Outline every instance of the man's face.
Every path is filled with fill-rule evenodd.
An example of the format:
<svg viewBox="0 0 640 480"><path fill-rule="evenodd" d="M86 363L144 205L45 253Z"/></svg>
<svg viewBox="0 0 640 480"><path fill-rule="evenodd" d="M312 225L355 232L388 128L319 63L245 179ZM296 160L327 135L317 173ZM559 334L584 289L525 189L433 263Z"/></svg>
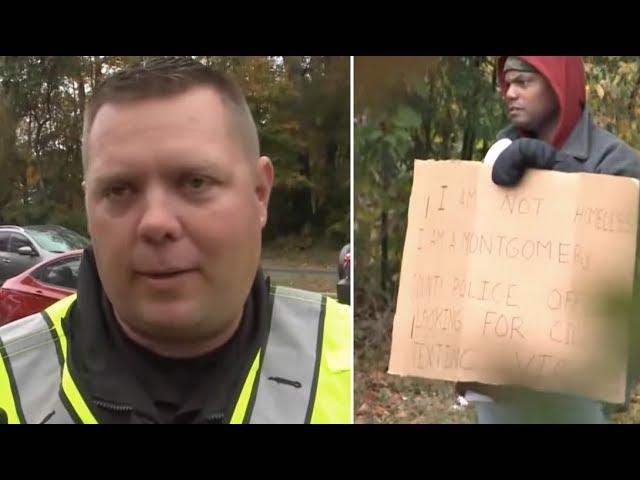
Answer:
<svg viewBox="0 0 640 480"><path fill-rule="evenodd" d="M221 332L240 315L252 284L260 258L261 230L266 221L268 201L273 178L273 168L268 158L248 158L238 139L238 134L230 132L227 109L218 94L210 88L198 87L176 96L121 104L106 104L99 109L87 140L90 158L86 174L86 200L88 223L100 279L119 319L132 329L149 336L180 341L201 339Z"/></svg>
<svg viewBox="0 0 640 480"><path fill-rule="evenodd" d="M539 73L510 70L504 75L507 88L505 97L509 116L512 123L522 130L539 134L557 121L558 109L558 103L555 93L546 79Z"/></svg>

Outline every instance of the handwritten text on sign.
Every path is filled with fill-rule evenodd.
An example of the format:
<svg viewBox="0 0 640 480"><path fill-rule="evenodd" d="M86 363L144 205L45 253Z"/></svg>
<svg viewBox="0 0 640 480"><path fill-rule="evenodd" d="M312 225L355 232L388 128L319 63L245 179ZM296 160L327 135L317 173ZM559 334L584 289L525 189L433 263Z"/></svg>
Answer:
<svg viewBox="0 0 640 480"><path fill-rule="evenodd" d="M634 273L638 206L638 185L633 179L591 174L575 174L530 170L516 188L498 187L491 182L491 168L478 162L416 160L395 321L389 373L447 380L475 381L499 385L516 383L542 390L574 392L614 402L623 400L626 370L626 325L594 307L606 288L630 295Z"/></svg>

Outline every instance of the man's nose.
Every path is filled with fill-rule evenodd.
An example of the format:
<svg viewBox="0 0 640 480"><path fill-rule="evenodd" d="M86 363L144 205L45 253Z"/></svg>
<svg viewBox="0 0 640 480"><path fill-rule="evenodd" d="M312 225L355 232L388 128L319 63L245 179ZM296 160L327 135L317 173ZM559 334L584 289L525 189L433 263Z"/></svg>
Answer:
<svg viewBox="0 0 640 480"><path fill-rule="evenodd" d="M505 97L507 101L512 101L518 98L518 92L516 87L512 84L509 84L507 88L505 95Z"/></svg>
<svg viewBox="0 0 640 480"><path fill-rule="evenodd" d="M180 237L182 233L182 228L177 211L176 206L171 194L162 187L155 187L149 189L146 193L143 209L138 228L138 233L141 238L149 243L158 244L170 241L174 241Z"/></svg>

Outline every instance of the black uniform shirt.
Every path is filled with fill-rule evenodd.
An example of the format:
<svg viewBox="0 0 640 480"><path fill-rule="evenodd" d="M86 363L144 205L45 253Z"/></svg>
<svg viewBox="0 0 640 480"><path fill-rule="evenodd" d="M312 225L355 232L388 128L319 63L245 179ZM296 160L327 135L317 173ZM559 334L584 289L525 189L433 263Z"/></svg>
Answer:
<svg viewBox="0 0 640 480"><path fill-rule="evenodd" d="M239 328L230 340L217 350L197 358L182 360L170 359L156 354L129 339L116 321L110 304L104 293L98 276L92 251L87 249L82 261L79 275L78 300L63 323L69 339L71 373L90 408L100 423L221 423L228 422L249 369L267 328L267 285L259 269L245 306Z"/></svg>

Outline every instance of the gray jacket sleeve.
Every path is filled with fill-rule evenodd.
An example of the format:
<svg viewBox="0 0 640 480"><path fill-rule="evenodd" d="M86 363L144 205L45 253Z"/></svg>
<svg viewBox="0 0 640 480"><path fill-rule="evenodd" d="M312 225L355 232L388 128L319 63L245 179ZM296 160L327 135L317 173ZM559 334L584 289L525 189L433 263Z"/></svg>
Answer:
<svg viewBox="0 0 640 480"><path fill-rule="evenodd" d="M596 169L597 173L621 176L626 176L635 178L640 180L640 158L637 152L624 144L619 143L610 147Z"/></svg>

